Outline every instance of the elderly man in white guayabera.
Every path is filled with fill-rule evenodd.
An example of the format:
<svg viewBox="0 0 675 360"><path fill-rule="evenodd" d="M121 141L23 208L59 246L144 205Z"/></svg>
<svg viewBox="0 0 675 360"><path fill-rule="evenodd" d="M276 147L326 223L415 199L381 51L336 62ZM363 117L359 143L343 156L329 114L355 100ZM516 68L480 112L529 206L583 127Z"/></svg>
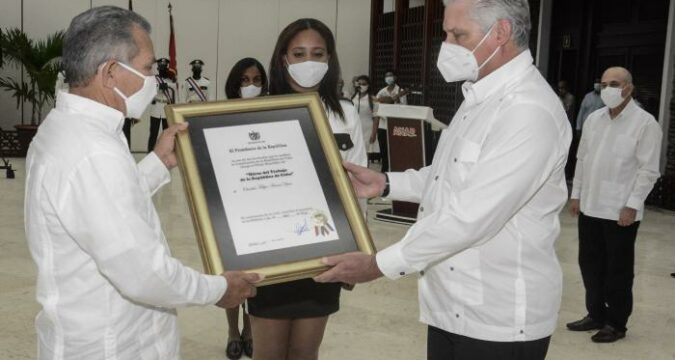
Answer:
<svg viewBox="0 0 675 360"><path fill-rule="evenodd" d="M204 275L183 265L170 254L151 195L170 180L169 169L175 167L174 136L186 126L173 126L163 133L153 151L137 165L129 151L122 130L124 117L139 118L156 94L156 83L151 71L155 59L148 22L136 13L116 7L107 6L93 8L73 18L65 36L63 61L71 91L58 93L56 105L41 126L30 147L27 159L27 175L25 209L26 232L30 249L38 269L37 300L43 307L36 320L39 359L49 360L72 359L162 360L179 359L179 339L175 307L214 304L223 307L236 306L255 294L254 283L259 280L259 275L230 272L217 276Z"/></svg>
<svg viewBox="0 0 675 360"><path fill-rule="evenodd" d="M321 281L365 282L384 276L393 279L417 273L419 278L421 320L428 325L428 360L540 360L545 358L552 333L555 329L562 291L562 275L554 247L560 228L558 216L566 201L567 193L564 170L572 134L567 116L557 96L535 67L528 46L531 23L528 2L523 0L447 0L443 25L447 36L439 54L438 67L447 82L465 81L462 87L465 99L441 139L432 164L419 170L382 174L351 164L345 164L357 193L362 197L381 196L420 203L418 218L402 240L374 256L353 253L324 259L332 268L315 279Z"/></svg>
<svg viewBox="0 0 675 360"><path fill-rule="evenodd" d="M631 72L621 67L611 67L604 72L601 82L601 99L606 106L590 114L584 124L578 152L570 204L570 210L573 216L579 216L578 228L579 240L579 263L586 292L585 300L588 314L581 319L567 324L568 329L575 331L600 330L590 338L597 343L610 343L625 338L627 330L627 322L633 307L632 289L634 274L635 243L639 226L644 214L644 203L659 176L659 166L662 135L661 127L652 115L638 106L631 96L634 89Z"/></svg>

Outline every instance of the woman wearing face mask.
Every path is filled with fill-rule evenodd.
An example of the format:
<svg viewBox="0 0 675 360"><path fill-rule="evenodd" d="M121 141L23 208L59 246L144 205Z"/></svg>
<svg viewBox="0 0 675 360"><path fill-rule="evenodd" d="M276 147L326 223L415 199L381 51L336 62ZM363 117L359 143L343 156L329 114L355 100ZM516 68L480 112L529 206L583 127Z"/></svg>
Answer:
<svg viewBox="0 0 675 360"><path fill-rule="evenodd" d="M365 166L367 161L358 115L355 108L347 101L341 101L337 90L340 68L333 35L323 23L314 19L300 19L287 26L280 34L271 60L270 71L270 95L318 92L321 98L342 156L346 160ZM297 281L258 288L257 296L248 302L248 308L251 318L256 360L279 359L317 359L320 346L329 315L338 311L341 284L318 284L309 278Z"/></svg>
<svg viewBox="0 0 675 360"><path fill-rule="evenodd" d="M268 91L268 81L266 72L261 63L253 58L245 58L240 60L235 64L230 72L226 82L225 89L227 99L252 98L266 95ZM243 316L243 328L240 333L239 326L239 307L226 309L229 330L226 351L227 359L239 359L244 354L249 357L253 357L253 343L249 316L245 312Z"/></svg>
<svg viewBox="0 0 675 360"><path fill-rule="evenodd" d="M356 108L360 118L362 134L370 157L370 153L374 153L377 146L377 141L378 119L373 117L373 104L375 99L371 92L369 76L361 75L356 80L356 92L352 98L352 102Z"/></svg>
<svg viewBox="0 0 675 360"><path fill-rule="evenodd" d="M253 58L244 58L236 63L230 72L226 82L225 89L226 95L228 99L247 98L252 98L267 95L268 89L268 82L265 70L260 62Z"/></svg>

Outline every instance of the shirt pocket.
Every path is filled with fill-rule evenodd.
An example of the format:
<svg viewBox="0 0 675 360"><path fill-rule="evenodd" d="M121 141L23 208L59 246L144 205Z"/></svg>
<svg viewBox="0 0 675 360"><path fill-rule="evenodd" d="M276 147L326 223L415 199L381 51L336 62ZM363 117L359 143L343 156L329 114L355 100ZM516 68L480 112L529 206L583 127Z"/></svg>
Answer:
<svg viewBox="0 0 675 360"><path fill-rule="evenodd" d="M477 161L479 157L481 149L478 143L459 137L454 141L450 152L449 163L447 170L447 176L453 189L461 190L468 175Z"/></svg>
<svg viewBox="0 0 675 360"><path fill-rule="evenodd" d="M347 151L353 148L354 144L349 134L345 133L337 133L335 134L334 134L337 145L340 151Z"/></svg>
<svg viewBox="0 0 675 360"><path fill-rule="evenodd" d="M626 159L634 157L636 149L637 141L633 138L629 136L625 135L618 135L614 143L613 148L613 152L621 159Z"/></svg>
<svg viewBox="0 0 675 360"><path fill-rule="evenodd" d="M451 284L451 291L457 299L461 299L464 304L470 306L475 306L483 304L483 282L481 269L480 252L478 249L469 248L450 258L448 270L452 273L456 273L454 277L457 281Z"/></svg>

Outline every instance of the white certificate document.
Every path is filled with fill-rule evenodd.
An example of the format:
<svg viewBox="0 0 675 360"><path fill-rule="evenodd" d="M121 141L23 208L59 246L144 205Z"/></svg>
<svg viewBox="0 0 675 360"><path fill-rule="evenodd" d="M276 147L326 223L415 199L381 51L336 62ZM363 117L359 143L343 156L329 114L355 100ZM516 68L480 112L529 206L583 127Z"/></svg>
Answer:
<svg viewBox="0 0 675 360"><path fill-rule="evenodd" d="M204 129L204 135L236 251L238 256L287 248L340 239L338 234L298 120Z"/></svg>

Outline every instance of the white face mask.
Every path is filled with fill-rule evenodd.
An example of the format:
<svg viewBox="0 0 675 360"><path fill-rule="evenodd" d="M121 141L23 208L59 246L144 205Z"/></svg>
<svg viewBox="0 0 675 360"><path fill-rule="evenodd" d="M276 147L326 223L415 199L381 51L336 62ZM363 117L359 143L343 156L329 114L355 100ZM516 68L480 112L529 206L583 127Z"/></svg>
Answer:
<svg viewBox="0 0 675 360"><path fill-rule="evenodd" d="M248 98L253 98L258 96L261 94L262 88L257 86L253 84L250 85L245 87L241 87L240 90L241 97L245 99Z"/></svg>
<svg viewBox="0 0 675 360"><path fill-rule="evenodd" d="M305 88L310 88L314 87L320 83L328 70L328 64L323 62L307 61L301 63L291 64L287 63L288 73L297 84Z"/></svg>
<svg viewBox="0 0 675 360"><path fill-rule="evenodd" d="M119 65L145 80L144 81L143 86L135 93L127 97L116 87L113 90L124 100L126 108L126 117L136 119L140 118L147 107L150 104L157 93L157 83L154 75L146 76L134 69L130 66L120 62L118 62Z"/></svg>
<svg viewBox="0 0 675 360"><path fill-rule="evenodd" d="M361 92L365 92L364 93L368 91L369 87L368 85L360 85L359 87Z"/></svg>
<svg viewBox="0 0 675 360"><path fill-rule="evenodd" d="M480 70L483 67L498 53L499 47L479 66L474 55L475 51L479 48L488 37L494 27L494 24L472 51L469 50L462 46L445 42L442 43L437 62L437 66L446 82L465 81L476 81Z"/></svg>
<svg viewBox="0 0 675 360"><path fill-rule="evenodd" d="M602 89L601 94L601 98L604 104L611 109L615 108L621 105L621 103L626 99L622 95L623 88L614 88L609 86L604 89Z"/></svg>
<svg viewBox="0 0 675 360"><path fill-rule="evenodd" d="M388 85L394 85L395 83L395 78L390 76L386 77L385 78L385 83Z"/></svg>

